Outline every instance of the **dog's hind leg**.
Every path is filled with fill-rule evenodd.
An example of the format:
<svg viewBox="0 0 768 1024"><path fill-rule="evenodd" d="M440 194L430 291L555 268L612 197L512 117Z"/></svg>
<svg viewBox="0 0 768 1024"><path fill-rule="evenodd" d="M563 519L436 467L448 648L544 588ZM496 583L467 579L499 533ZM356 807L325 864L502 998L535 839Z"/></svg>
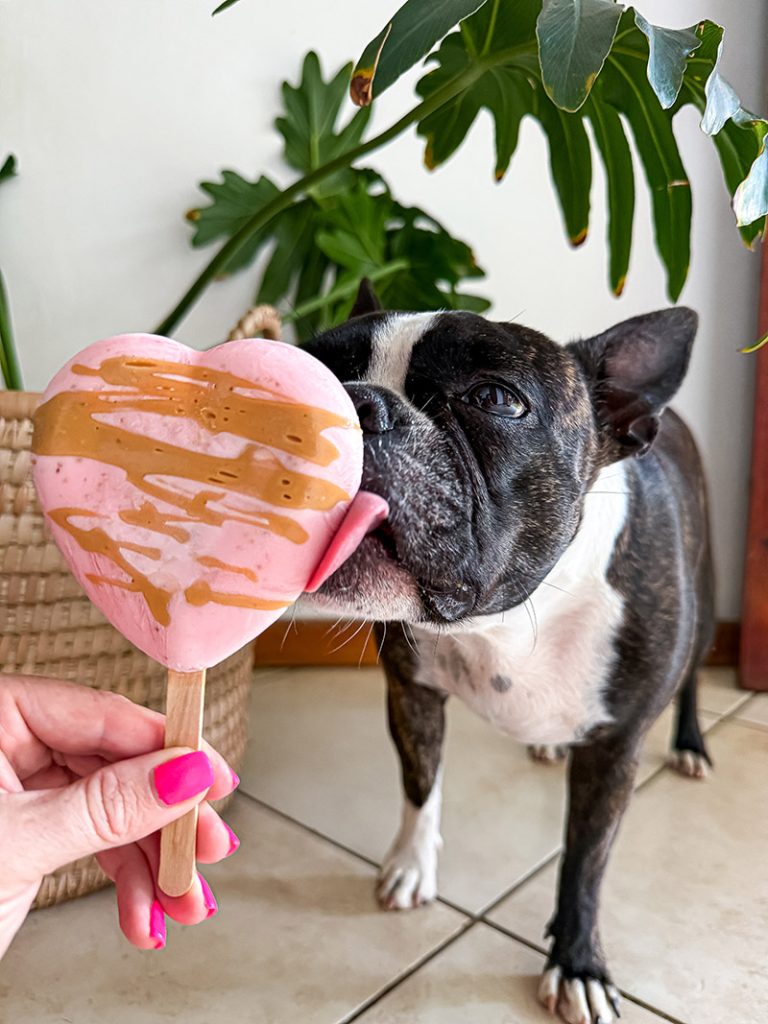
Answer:
<svg viewBox="0 0 768 1024"><path fill-rule="evenodd" d="M389 625L382 653L387 678L389 728L401 762L404 799L401 827L385 859L380 872L377 894L381 906L386 909L408 909L430 902L437 895L437 860L442 841L440 835L441 785L441 763L444 732L444 694L414 682L417 656L408 645L401 626Z"/></svg>
<svg viewBox="0 0 768 1024"><path fill-rule="evenodd" d="M707 776L707 766L712 766L712 762L706 748L698 718L697 695L697 685L698 681L696 671L692 671L679 692L677 699L677 714L673 747L669 762L670 766L680 773L688 777L702 779Z"/></svg>

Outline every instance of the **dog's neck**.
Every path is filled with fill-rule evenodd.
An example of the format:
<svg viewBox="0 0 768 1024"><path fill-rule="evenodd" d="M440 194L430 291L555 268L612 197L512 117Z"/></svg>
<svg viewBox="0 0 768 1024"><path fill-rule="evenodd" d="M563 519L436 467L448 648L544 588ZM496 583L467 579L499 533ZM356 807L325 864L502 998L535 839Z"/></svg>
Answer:
<svg viewBox="0 0 768 1024"><path fill-rule="evenodd" d="M521 605L494 614L477 616L449 626L417 625L419 631L449 635L482 632L500 626L531 635L535 621L543 622L552 616L568 612L578 603L583 590L596 581L606 581L608 570L617 540L627 520L628 506L627 463L619 462L600 470L584 498L584 511L575 536L546 577Z"/></svg>

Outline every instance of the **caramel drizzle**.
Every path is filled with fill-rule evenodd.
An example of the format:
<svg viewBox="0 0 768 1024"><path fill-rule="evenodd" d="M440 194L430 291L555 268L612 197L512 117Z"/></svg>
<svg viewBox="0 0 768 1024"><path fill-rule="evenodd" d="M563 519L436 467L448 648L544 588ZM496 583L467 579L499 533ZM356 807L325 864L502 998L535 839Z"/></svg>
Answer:
<svg viewBox="0 0 768 1024"><path fill-rule="evenodd" d="M75 363L71 371L78 375L96 377L109 385L134 389L133 393L121 391L79 392L80 398L97 395L110 413L124 410L190 419L201 427L215 434L224 432L295 455L321 466L329 466L339 455L337 447L321 434L328 427L350 427L349 421L341 416L313 406L240 394L237 389L269 391L233 374L213 368L175 363L161 360L114 357L103 361L98 369Z"/></svg>
<svg viewBox="0 0 768 1024"><path fill-rule="evenodd" d="M74 507L62 507L50 511L48 515L55 524L70 534L84 551L107 558L126 574L126 581L88 573L87 578L94 583L115 586L131 592L143 594L152 615L161 626L168 626L170 622L169 605L173 592L153 583L142 573L131 565L123 555L123 550L133 551L155 560L161 559L161 552L157 549L114 539L99 526L88 529L77 526L69 520L73 517L99 518L98 513Z"/></svg>
<svg viewBox="0 0 768 1024"><path fill-rule="evenodd" d="M121 469L135 488L178 509L177 513L162 512L150 501L118 513L123 522L185 542L191 534L178 523L197 522L218 527L228 520L258 526L300 545L309 538L305 529L289 516L257 509L244 509L225 501L232 493L282 508L327 511L350 497L339 486L325 479L287 469L274 455L259 456L258 445L268 445L324 467L338 457L338 448L320 434L331 426L351 427L349 421L326 410L306 405L244 395L235 389L276 393L225 371L160 360L116 357L104 360L99 369L75 364L73 373L94 377L125 390L69 391L54 395L36 411L33 450L37 455L93 459ZM157 561L162 556L158 549L116 540L100 527L85 529L70 522L73 516L97 517L97 513L70 507L49 511L50 518L87 552L105 556L127 575L125 581L92 574L91 581L144 594L153 617L164 627L170 623L168 608L172 592L155 584L129 563L122 552L131 550ZM126 411L190 419L210 433L229 433L250 442L241 454L233 458L194 451L125 429L98 417L114 416ZM287 603L240 595L217 593L201 580L184 591L189 604L201 605L209 602L250 608L277 609ZM189 495L157 479L167 477L216 487ZM249 569L218 565L256 579Z"/></svg>
<svg viewBox="0 0 768 1024"><path fill-rule="evenodd" d="M202 556L197 559L198 563L204 566L214 568L218 568L231 573L240 574L248 578L254 582L258 582L258 577L254 571L247 568L226 563L212 556Z"/></svg>
<svg viewBox="0 0 768 1024"><path fill-rule="evenodd" d="M211 603L243 608L265 610L273 610L285 608L290 602L270 600L243 595L214 592L206 581L199 580L185 590L185 596L189 604L196 606L200 606Z"/></svg>
<svg viewBox="0 0 768 1024"><path fill-rule="evenodd" d="M179 526L172 526L171 523L178 522L181 517L161 513L151 502L145 502L137 509L127 509L119 512L119 518L128 524L140 527L149 531L168 535L182 543L188 540L190 536L188 531Z"/></svg>

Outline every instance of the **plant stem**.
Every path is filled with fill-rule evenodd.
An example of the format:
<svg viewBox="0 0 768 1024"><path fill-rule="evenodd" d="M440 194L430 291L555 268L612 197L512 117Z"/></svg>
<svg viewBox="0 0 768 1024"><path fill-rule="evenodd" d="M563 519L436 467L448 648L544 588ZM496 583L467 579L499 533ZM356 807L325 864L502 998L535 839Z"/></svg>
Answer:
<svg viewBox="0 0 768 1024"><path fill-rule="evenodd" d="M360 286L359 280L353 279L336 286L327 293L316 297L301 304L285 314L281 314L281 318L284 323L290 323L298 320L330 304L354 295ZM402 270L408 270L411 265L407 259L399 259L391 262L385 266L366 274L371 283L375 283Z"/></svg>
<svg viewBox="0 0 768 1024"><path fill-rule="evenodd" d="M6 288L2 272L0 272L0 366L6 387L10 390L23 390L23 383L12 330L9 305Z"/></svg>
<svg viewBox="0 0 768 1024"><path fill-rule="evenodd" d="M338 171L351 166L363 156L379 148L399 135L412 125L434 112L465 89L485 72L485 64L480 62L455 77L411 110L386 130L299 179L263 207L225 243L196 279L175 307L153 332L164 336L173 331L213 278L225 269L232 257L251 237L291 203L294 198Z"/></svg>

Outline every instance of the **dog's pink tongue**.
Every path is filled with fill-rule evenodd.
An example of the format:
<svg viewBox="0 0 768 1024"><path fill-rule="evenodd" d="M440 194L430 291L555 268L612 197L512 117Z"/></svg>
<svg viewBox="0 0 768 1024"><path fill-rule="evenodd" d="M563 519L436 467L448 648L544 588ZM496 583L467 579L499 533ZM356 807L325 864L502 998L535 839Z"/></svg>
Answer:
<svg viewBox="0 0 768 1024"><path fill-rule="evenodd" d="M305 592L315 592L355 551L365 536L389 515L389 506L385 499L370 492L358 491L347 511L346 515L325 553L312 574L305 588Z"/></svg>

